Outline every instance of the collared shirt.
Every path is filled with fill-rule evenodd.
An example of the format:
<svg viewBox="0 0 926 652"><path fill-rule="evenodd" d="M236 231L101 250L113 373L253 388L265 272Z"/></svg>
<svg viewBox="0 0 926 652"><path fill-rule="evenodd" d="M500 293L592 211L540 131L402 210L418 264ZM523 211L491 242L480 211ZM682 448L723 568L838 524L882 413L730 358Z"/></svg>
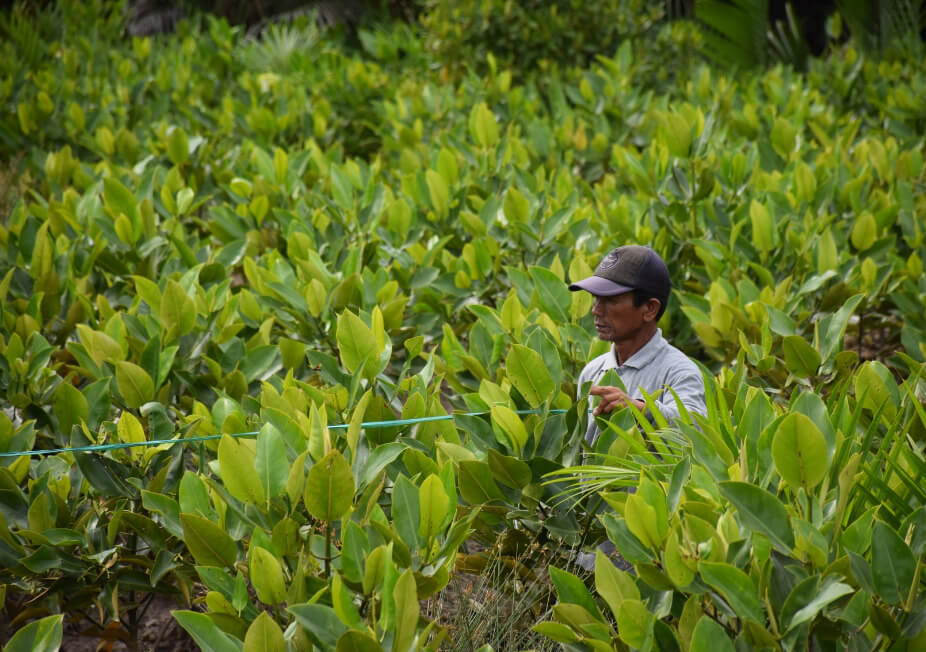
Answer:
<svg viewBox="0 0 926 652"><path fill-rule="evenodd" d="M595 358L584 367L578 379L580 398L583 385L589 380L595 385L608 370L614 369L623 382L629 397L644 400L641 389L650 394L663 390L654 400L658 408L669 422L681 416L672 393L664 390L669 387L675 392L688 411L706 415L704 381L700 370L694 362L678 349L667 342L662 336L660 328L649 341L621 365L618 364L613 345L608 352ZM601 432L591 415L585 440L592 444Z"/></svg>

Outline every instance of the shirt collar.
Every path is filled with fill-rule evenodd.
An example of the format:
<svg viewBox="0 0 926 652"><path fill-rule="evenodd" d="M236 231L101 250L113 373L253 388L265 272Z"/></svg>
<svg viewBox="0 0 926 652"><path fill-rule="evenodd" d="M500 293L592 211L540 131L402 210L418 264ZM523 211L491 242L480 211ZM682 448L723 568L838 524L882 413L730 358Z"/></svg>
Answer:
<svg viewBox="0 0 926 652"><path fill-rule="evenodd" d="M627 367L639 369L647 365L654 360L664 343L664 339L661 334L661 329L658 328L652 337L622 365L618 365L614 348L612 344L611 353L616 368Z"/></svg>

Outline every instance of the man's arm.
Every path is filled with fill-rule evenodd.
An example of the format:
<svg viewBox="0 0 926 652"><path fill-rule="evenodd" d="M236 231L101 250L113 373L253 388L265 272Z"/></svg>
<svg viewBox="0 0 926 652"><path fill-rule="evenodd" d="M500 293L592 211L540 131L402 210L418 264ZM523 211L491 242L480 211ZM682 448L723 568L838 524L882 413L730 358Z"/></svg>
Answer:
<svg viewBox="0 0 926 652"><path fill-rule="evenodd" d="M706 415L703 378L698 370L679 375L668 382L666 386L672 388L688 411ZM646 406L644 401L632 398L619 388L611 386L593 386L590 390L590 394L601 397L601 400L593 412L594 416L609 414L614 410L632 403L641 411L645 411ZM663 416L670 421L679 419L681 415L673 395L665 388L655 402Z"/></svg>

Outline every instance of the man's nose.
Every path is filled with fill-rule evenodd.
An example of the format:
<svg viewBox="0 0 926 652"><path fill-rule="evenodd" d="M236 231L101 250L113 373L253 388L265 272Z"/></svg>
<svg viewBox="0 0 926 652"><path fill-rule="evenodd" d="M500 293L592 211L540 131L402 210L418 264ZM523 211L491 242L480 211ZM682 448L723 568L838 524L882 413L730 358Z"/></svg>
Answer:
<svg viewBox="0 0 926 652"><path fill-rule="evenodd" d="M600 297L595 296L592 308L592 315L601 315L601 310L603 303Z"/></svg>

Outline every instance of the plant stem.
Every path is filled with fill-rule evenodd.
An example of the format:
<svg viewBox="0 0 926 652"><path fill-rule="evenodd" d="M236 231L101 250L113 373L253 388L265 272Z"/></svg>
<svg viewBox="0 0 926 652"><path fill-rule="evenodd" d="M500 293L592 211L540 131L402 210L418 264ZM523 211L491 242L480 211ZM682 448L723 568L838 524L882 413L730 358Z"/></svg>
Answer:
<svg viewBox="0 0 926 652"><path fill-rule="evenodd" d="M331 556L332 538L332 523L326 523L326 539L325 568L325 576L326 580L330 579L330 567L332 555Z"/></svg>

